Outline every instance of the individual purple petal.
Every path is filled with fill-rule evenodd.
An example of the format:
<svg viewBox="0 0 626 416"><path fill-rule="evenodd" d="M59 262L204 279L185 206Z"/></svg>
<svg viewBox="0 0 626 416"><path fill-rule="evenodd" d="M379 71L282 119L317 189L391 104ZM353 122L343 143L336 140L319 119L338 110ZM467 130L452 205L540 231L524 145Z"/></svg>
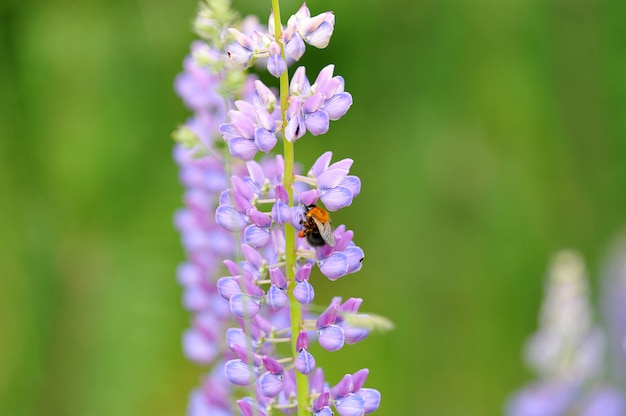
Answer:
<svg viewBox="0 0 626 416"><path fill-rule="evenodd" d="M381 399L381 395L379 391L374 389L368 388L357 390L356 394L363 399L364 403L365 414L369 414L374 412L379 408Z"/></svg>
<svg viewBox="0 0 626 416"><path fill-rule="evenodd" d="M223 277L218 280L217 285L217 289L220 296L228 301L234 295L241 294L241 288L238 281L235 277Z"/></svg>
<svg viewBox="0 0 626 416"><path fill-rule="evenodd" d="M289 91L291 96L302 96L307 94L310 88L309 82L305 74L305 67L302 66L297 68L292 77L290 82ZM297 110L298 114L300 111L300 106Z"/></svg>
<svg viewBox="0 0 626 416"><path fill-rule="evenodd" d="M315 401L313 406L313 410L317 412L318 411L328 406L329 402L330 394L330 392L326 391L322 393L321 393Z"/></svg>
<svg viewBox="0 0 626 416"><path fill-rule="evenodd" d="M268 48L269 55L270 55L268 60L267 65L268 72L277 78L279 78L285 71L287 67L286 64L281 55L281 50L279 45L275 42L271 42Z"/></svg>
<svg viewBox="0 0 626 416"><path fill-rule="evenodd" d="M183 349L186 357L200 364L209 364L214 360L218 352L218 344L215 342L208 339L197 330L191 329L187 329L183 335Z"/></svg>
<svg viewBox="0 0 626 416"><path fill-rule="evenodd" d="M312 166L309 172L313 177L317 177L323 173L329 166L330 162L332 158L332 151L327 151L320 156L315 162Z"/></svg>
<svg viewBox="0 0 626 416"><path fill-rule="evenodd" d="M272 222L272 217L267 214L259 211L255 208L251 208L247 213L251 222L256 225L260 227L269 227Z"/></svg>
<svg viewBox="0 0 626 416"><path fill-rule="evenodd" d="M327 47L328 45L334 29L334 16L331 12L327 12L308 20L300 29L301 33L304 33L304 38L305 42L320 49ZM320 24L320 20L323 22Z"/></svg>
<svg viewBox="0 0 626 416"><path fill-rule="evenodd" d="M348 188L340 187L341 186L327 190L323 190L320 197L326 208L330 211L336 211L347 206L351 205L353 198L351 191Z"/></svg>
<svg viewBox="0 0 626 416"><path fill-rule="evenodd" d="M275 134L261 127L255 128L254 137L254 142L259 150L266 153L272 150L275 146L277 142L277 138L276 138Z"/></svg>
<svg viewBox="0 0 626 416"><path fill-rule="evenodd" d="M285 289L287 286L287 281L285 276L281 269L278 267L273 267L269 269L269 274L271 283L279 287L280 288Z"/></svg>
<svg viewBox="0 0 626 416"><path fill-rule="evenodd" d="M318 187L323 190L337 187L343 180L347 177L348 171L347 169L327 169L317 177Z"/></svg>
<svg viewBox="0 0 626 416"><path fill-rule="evenodd" d="M302 265L296 272L295 278L296 282L301 282L309 279L312 268L312 265L309 263L305 263L307 264Z"/></svg>
<svg viewBox="0 0 626 416"><path fill-rule="evenodd" d="M300 349L295 361L295 366L298 371L303 374L307 375L311 373L315 368L316 363L313 355L309 353L306 349Z"/></svg>
<svg viewBox="0 0 626 416"><path fill-rule="evenodd" d="M346 374L336 385L331 388L330 392L331 396L335 399L340 399L346 396L353 391L353 382L351 374Z"/></svg>
<svg viewBox="0 0 626 416"><path fill-rule="evenodd" d="M258 403L254 402L249 398L245 398L237 401L237 405L238 404L241 411L241 416L267 416L267 413L260 409ZM213 414L208 414L207 412L206 416L213 416ZM228 415L232 415L229 412ZM201 415L204 416L206 415Z"/></svg>
<svg viewBox="0 0 626 416"><path fill-rule="evenodd" d="M229 151L233 156L245 161L252 160L258 151L257 147L254 140L246 139L242 137L235 137L227 141L228 145Z"/></svg>
<svg viewBox="0 0 626 416"><path fill-rule="evenodd" d="M304 112L308 114L313 113L319 110L322 106L326 100L326 96L318 91L316 91L313 95L307 98L304 102L302 108Z"/></svg>
<svg viewBox="0 0 626 416"><path fill-rule="evenodd" d="M255 193L248 183L247 183L241 178L237 176L231 176L231 182L232 186L236 193L248 200L252 200L255 196Z"/></svg>
<svg viewBox="0 0 626 416"><path fill-rule="evenodd" d="M261 376L259 380L259 384L260 390L262 395L266 397L274 397L278 395L281 391L283 387L283 374L275 374L270 372L266 372Z"/></svg>
<svg viewBox="0 0 626 416"><path fill-rule="evenodd" d="M318 411L314 412L314 416L333 416L334 414L330 408L331 407L325 406Z"/></svg>
<svg viewBox="0 0 626 416"><path fill-rule="evenodd" d="M335 402L335 407L340 416L360 416L364 415L365 403L364 399L358 395L354 394L350 394L336 401Z"/></svg>
<svg viewBox="0 0 626 416"><path fill-rule="evenodd" d="M298 61L302 57L304 53L306 48L305 43L299 34L296 32L286 44L285 47L285 54L293 59L293 60Z"/></svg>
<svg viewBox="0 0 626 416"><path fill-rule="evenodd" d="M251 246L244 244L241 247L243 255L247 262L254 266L257 269L261 267L263 263L263 256L255 249Z"/></svg>
<svg viewBox="0 0 626 416"><path fill-rule="evenodd" d="M324 110L320 110L310 114L306 114L304 118L304 124L306 128L311 134L315 136L325 134L329 129L329 116Z"/></svg>
<svg viewBox="0 0 626 416"><path fill-rule="evenodd" d="M247 386L254 382L258 376L258 370L255 368L250 366L244 362L240 359L234 359L225 363L224 368L226 378L232 383L238 385L243 386Z"/></svg>
<svg viewBox="0 0 626 416"><path fill-rule="evenodd" d="M287 125L285 129L285 137L288 141L293 142L302 137L306 132L306 128L304 122L304 120L299 114L294 116L288 120Z"/></svg>
<svg viewBox="0 0 626 416"><path fill-rule="evenodd" d="M270 240L270 233L268 228L263 227L259 227L255 225L250 225L244 229L244 238L245 242L255 248L260 248L266 246Z"/></svg>
<svg viewBox="0 0 626 416"><path fill-rule="evenodd" d="M344 92L336 94L325 102L322 108L328 113L330 120L336 121L345 115L351 106L353 102L352 96L348 92Z"/></svg>
<svg viewBox="0 0 626 416"><path fill-rule="evenodd" d="M239 318L251 318L258 314L261 306L261 301L256 297L252 297L241 293L233 295L230 299L229 298L231 313L232 311L233 315Z"/></svg>
<svg viewBox="0 0 626 416"><path fill-rule="evenodd" d="M292 216L291 209L286 203L279 199L278 199L274 205L272 209L272 217L275 222L280 225L284 225Z"/></svg>
<svg viewBox="0 0 626 416"><path fill-rule="evenodd" d="M356 176L352 175L347 175L344 179L339 185L350 190L352 194L353 199L354 198L360 193L361 187L361 183L360 179Z"/></svg>
<svg viewBox="0 0 626 416"><path fill-rule="evenodd" d="M231 206L226 206L222 205L216 209L215 218L216 222L221 226L227 230L233 232L238 232L243 230L248 224L248 217L244 214Z"/></svg>
<svg viewBox="0 0 626 416"><path fill-rule="evenodd" d="M318 332L318 341L321 347L331 352L339 350L343 347L345 338L343 329L338 326L334 325L330 325L322 328Z"/></svg>
<svg viewBox="0 0 626 416"><path fill-rule="evenodd" d="M347 255L348 259L348 269L347 274L354 273L358 271L362 268L362 262L364 258L364 253L362 249L357 246L353 245L346 248L343 253Z"/></svg>
<svg viewBox="0 0 626 416"><path fill-rule="evenodd" d="M364 384L369 374L369 369L365 368L364 368L360 370L359 370L353 374L352 375L352 379L353 387L352 391L356 391L360 389Z"/></svg>
<svg viewBox="0 0 626 416"><path fill-rule="evenodd" d="M280 310L288 304L289 300L288 296L283 289L281 289L275 285L271 285L267 292L266 297L267 304L274 310Z"/></svg>
<svg viewBox="0 0 626 416"><path fill-rule="evenodd" d="M227 56L230 61L237 65L242 65L247 66L250 61L252 57L252 51L244 47L236 42L234 42L226 47Z"/></svg>
<svg viewBox="0 0 626 416"><path fill-rule="evenodd" d="M355 344L367 338L369 334L369 329L365 328L354 327L347 324L346 321L343 321L338 324L344 331L345 343L348 344Z"/></svg>
<svg viewBox="0 0 626 416"><path fill-rule="evenodd" d="M275 374L282 373L284 370L282 365L276 360L269 356L263 356L262 361L267 371L268 371Z"/></svg>
<svg viewBox="0 0 626 416"><path fill-rule="evenodd" d="M333 281L347 274L349 267L348 257L344 254L340 252L335 252L330 256L323 259L319 260L319 264L320 270L326 277Z"/></svg>
<svg viewBox="0 0 626 416"><path fill-rule="evenodd" d="M248 349L250 342L250 347L255 348L255 342L251 342L249 338L241 328L229 328L226 333L226 345L232 350L233 346L237 345L244 349Z"/></svg>
<svg viewBox="0 0 626 416"><path fill-rule="evenodd" d="M300 193L300 198L301 202L305 205L309 205L313 204L318 200L321 195L321 191L318 189L313 189Z"/></svg>
<svg viewBox="0 0 626 416"><path fill-rule="evenodd" d="M295 298L299 303L304 304L310 304L314 299L315 294L313 286L309 282L305 280L306 281L297 282L294 289L293 294Z"/></svg>
<svg viewBox="0 0 626 416"><path fill-rule="evenodd" d="M254 137L254 130L255 128L254 119L250 117L250 116L240 111L232 110L229 113L229 117L231 121L231 124L239 134L242 138L251 139ZM249 105L247 102L242 102L244 103Z"/></svg>
<svg viewBox="0 0 626 416"><path fill-rule="evenodd" d="M309 345L307 332L303 330L301 330L296 340L296 350L307 349L308 349Z"/></svg>

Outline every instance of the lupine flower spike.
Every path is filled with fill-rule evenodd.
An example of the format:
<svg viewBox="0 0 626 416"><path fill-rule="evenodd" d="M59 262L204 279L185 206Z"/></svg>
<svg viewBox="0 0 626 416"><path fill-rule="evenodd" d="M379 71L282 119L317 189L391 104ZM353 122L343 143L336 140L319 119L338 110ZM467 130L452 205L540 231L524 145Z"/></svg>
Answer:
<svg viewBox="0 0 626 416"><path fill-rule="evenodd" d="M333 281L361 270L364 252L353 240L356 234L344 225L331 224L331 213L350 206L361 190L361 180L350 172L353 159L332 160L332 152L326 151L305 171L295 163L295 141L328 133L331 122L344 117L353 102L351 94L345 91L345 80L335 73L335 65L327 65L310 81L303 66L290 71L289 66L303 56L307 45L325 49L334 31L335 17L331 11L313 15L305 3L282 25L278 1L272 0L272 12L265 27L252 17L239 21L226 0L209 0L201 8L194 26L203 40L195 42L174 87L194 115L175 132L175 159L180 167L180 180L185 187L184 206L175 216L187 257L177 273L184 290L184 306L192 312L191 327L183 335L184 351L189 358L212 369L189 397L188 415L258 415L287 414L329 416L335 410L340 416L365 415L378 409L382 395L376 390L364 386L369 370L361 369L333 383L327 381L309 347L313 341L332 352L366 339L373 328L390 325L384 319L358 312L363 299L334 297L323 313L315 314L324 307L311 308L315 298L314 281L322 275ZM280 80L267 85L245 71L256 65ZM272 154L278 142L282 141L283 154Z"/></svg>
<svg viewBox="0 0 626 416"><path fill-rule="evenodd" d="M579 255L569 250L556 255L550 269L546 290L546 297L542 306L539 329L530 339L525 350L527 362L537 375L537 380L515 393L506 404L506 415L512 416L623 416L626 412L626 396L619 389L615 379L606 373L606 331L594 322L583 261ZM611 297L626 295L623 284L619 291L612 292Z"/></svg>

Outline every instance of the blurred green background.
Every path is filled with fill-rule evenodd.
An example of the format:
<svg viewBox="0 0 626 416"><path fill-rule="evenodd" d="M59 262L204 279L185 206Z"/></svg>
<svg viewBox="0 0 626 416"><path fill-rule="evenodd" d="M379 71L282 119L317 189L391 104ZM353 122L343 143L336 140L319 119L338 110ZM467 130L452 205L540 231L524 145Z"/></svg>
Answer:
<svg viewBox="0 0 626 416"><path fill-rule="evenodd" d="M392 318L397 328L335 353L317 355L330 380L369 366L368 386L380 389L384 397L378 415L484 416L501 414L505 397L532 377L521 361L522 342L534 330L549 256L562 247L581 250L595 279L606 245L626 220L626 2L619 0L460 0L380 1L308 1L313 14L334 9L337 27L329 48L320 51L309 48L303 61L311 75L332 61L355 100L348 115L332 125L328 135L298 141L295 156L306 166L326 149L355 160L353 172L362 178L362 193L349 208L335 214L334 224L347 223L366 252L363 271L334 283L314 278L320 304L335 295L364 297L363 309ZM189 115L171 88L192 40L191 24L197 1L2 1L0 11L0 414L10 416L183 415L188 393L204 371L181 357L180 337L190 318L182 307L174 269L184 257L171 221L174 210L182 204L169 133ZM241 13L257 13L265 22L270 1L236 1ZM283 16L294 13L300 2L282 2Z"/></svg>

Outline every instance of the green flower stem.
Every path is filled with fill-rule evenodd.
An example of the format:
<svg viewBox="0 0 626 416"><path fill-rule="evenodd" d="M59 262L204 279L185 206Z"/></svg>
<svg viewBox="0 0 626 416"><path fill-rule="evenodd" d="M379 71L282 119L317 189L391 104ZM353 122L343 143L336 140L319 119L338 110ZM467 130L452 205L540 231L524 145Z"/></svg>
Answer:
<svg viewBox="0 0 626 416"><path fill-rule="evenodd" d="M296 341L301 328L302 320L302 305L294 298L293 291L295 284L296 259L295 242L295 229L287 222L285 228L285 272L288 285L287 291L290 301L291 330L292 344L292 355L295 362L297 356ZM289 197L289 205L293 206L294 202L293 197L294 169L294 144L285 139L286 113L288 106L289 80L288 70L280 76L280 103L282 124L280 129L283 137L284 159L283 185ZM310 414L307 409L309 392L308 379L305 375L295 370L297 391L297 416L304 416ZM280 13L279 0L272 0L275 34L275 40L280 45L282 58L285 59L284 45L281 40L282 34L282 27Z"/></svg>

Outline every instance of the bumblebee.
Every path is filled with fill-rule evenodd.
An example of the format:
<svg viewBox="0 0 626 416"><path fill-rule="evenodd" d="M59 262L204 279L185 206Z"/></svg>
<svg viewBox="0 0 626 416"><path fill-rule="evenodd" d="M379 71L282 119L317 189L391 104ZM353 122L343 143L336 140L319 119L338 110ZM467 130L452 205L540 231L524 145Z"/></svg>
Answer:
<svg viewBox="0 0 626 416"><path fill-rule="evenodd" d="M300 222L303 227L299 232L297 237L306 238L307 242L313 247L320 247L327 244L331 247L335 247L335 241L332 229L330 224L331 222L329 214L326 210L313 204L305 206L305 218Z"/></svg>

